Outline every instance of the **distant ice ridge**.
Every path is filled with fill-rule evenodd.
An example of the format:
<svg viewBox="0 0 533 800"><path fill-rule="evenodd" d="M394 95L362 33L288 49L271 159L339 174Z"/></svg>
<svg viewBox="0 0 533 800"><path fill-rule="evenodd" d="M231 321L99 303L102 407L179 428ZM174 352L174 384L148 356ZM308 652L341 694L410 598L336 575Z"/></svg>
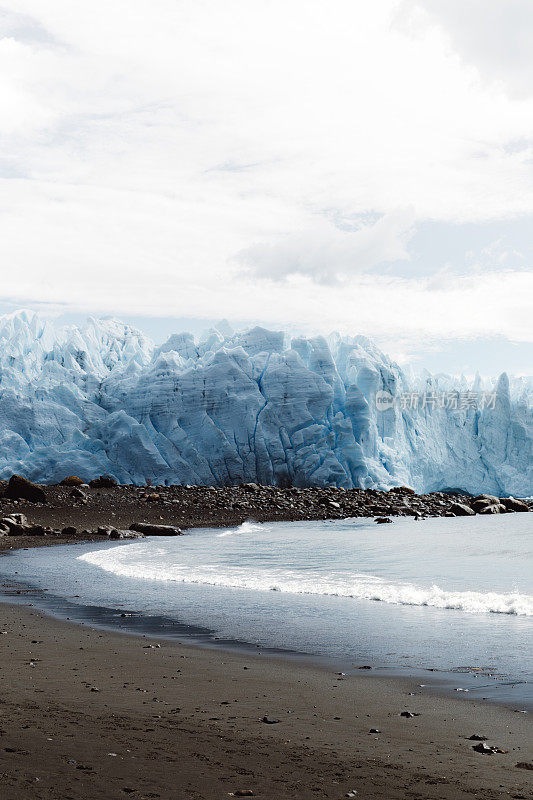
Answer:
<svg viewBox="0 0 533 800"><path fill-rule="evenodd" d="M365 337L293 338L257 327L244 333L233 333L227 325L208 331L199 342L189 333L176 334L158 348L139 331L119 321L90 319L84 327L58 327L28 311L0 317L0 477L6 478L15 472L44 483L57 482L70 473L87 479L107 473L124 483L233 484L248 482L301 486L384 487L406 484L421 492L456 486L468 491L520 496L533 494L532 423L532 379L509 379L506 374L487 386L478 378L472 385L463 379L458 386L444 375L409 378ZM399 400L413 391L437 394L455 389L491 392L493 397L487 408L445 408L432 403L414 409ZM392 407L379 411L374 398L381 391L393 397Z"/></svg>

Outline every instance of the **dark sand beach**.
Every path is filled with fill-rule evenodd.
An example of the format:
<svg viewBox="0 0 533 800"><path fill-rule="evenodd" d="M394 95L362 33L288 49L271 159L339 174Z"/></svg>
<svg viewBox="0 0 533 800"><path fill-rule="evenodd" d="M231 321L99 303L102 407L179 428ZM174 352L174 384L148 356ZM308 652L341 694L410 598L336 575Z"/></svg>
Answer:
<svg viewBox="0 0 533 800"><path fill-rule="evenodd" d="M304 663L170 644L126 635L100 631L52 619L29 607L2 605L0 739L0 773L4 800L32 798L223 798L248 789L261 798L342 798L355 789L357 798L530 798L533 788L532 773L515 765L531 759L531 724L528 716L509 709L469 701L417 695L417 681L380 679L368 674L345 677ZM472 734L486 735L489 742L508 752L487 756L473 750ZM406 709L420 715L410 718L399 716ZM280 721L271 725L260 720L266 716Z"/></svg>
<svg viewBox="0 0 533 800"><path fill-rule="evenodd" d="M51 618L35 607L6 602L0 608L0 793L3 800L90 798L182 798L186 800L252 795L261 798L443 798L532 798L533 772L516 764L533 762L531 717L507 706L420 693L417 678L377 678L370 670L344 676L310 661L207 648L98 629ZM182 502L174 508L171 489L160 492L126 488L92 493L87 504L74 504L66 488L45 487L50 500L47 506L0 500L1 514L20 510L32 522L59 528L72 524L77 534L0 537L2 550L80 540L98 525L128 526L135 520L170 523L182 526L235 524L252 515L260 519L261 506L234 508L235 503L247 503L244 492L211 493L213 503L198 502L198 491L176 490ZM479 735L504 752L487 755L474 751L471 735ZM277 519L306 512L284 507L269 512ZM354 513L349 503L334 512ZM314 505L316 515L328 513ZM146 494L161 494L148 501ZM400 716L408 710L417 716Z"/></svg>

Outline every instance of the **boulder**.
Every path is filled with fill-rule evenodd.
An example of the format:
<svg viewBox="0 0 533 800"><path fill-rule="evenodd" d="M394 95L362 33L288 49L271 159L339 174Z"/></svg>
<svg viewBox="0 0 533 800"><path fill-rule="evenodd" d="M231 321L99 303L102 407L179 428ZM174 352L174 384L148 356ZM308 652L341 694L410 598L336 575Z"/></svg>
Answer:
<svg viewBox="0 0 533 800"><path fill-rule="evenodd" d="M145 535L146 536L171 536L182 535L182 532L180 528L173 526L140 522L138 523L133 523L129 526L131 531L136 531Z"/></svg>
<svg viewBox="0 0 533 800"><path fill-rule="evenodd" d="M145 538L143 533L131 530L117 529L113 527L109 526L110 527L99 527L96 532L100 535L107 536L111 539L134 539Z"/></svg>
<svg viewBox="0 0 533 800"><path fill-rule="evenodd" d="M481 508L478 512L480 514L490 514L505 513L507 509L503 504L497 503L491 503Z"/></svg>
<svg viewBox="0 0 533 800"><path fill-rule="evenodd" d="M507 511L516 512L529 512L529 507L524 501L518 500L512 497L507 498L501 498L500 503L504 505Z"/></svg>
<svg viewBox="0 0 533 800"><path fill-rule="evenodd" d="M77 486L73 488L69 494L70 497L80 500L82 502L86 503L87 501L87 495Z"/></svg>
<svg viewBox="0 0 533 800"><path fill-rule="evenodd" d="M480 495L472 500L470 504L471 508L477 513L499 513L492 511L483 511L488 507L500 505L500 501L497 497L489 495Z"/></svg>
<svg viewBox="0 0 533 800"><path fill-rule="evenodd" d="M50 529L46 528L39 524L35 524L37 525L33 525L26 527L23 531L24 535L37 536L41 536L54 532Z"/></svg>
<svg viewBox="0 0 533 800"><path fill-rule="evenodd" d="M140 532L132 530L116 529L111 529L109 536L110 539L135 539L144 538L144 534Z"/></svg>
<svg viewBox="0 0 533 800"><path fill-rule="evenodd" d="M19 526L10 526L8 535L11 536L18 536L23 535L27 532L26 531L23 527Z"/></svg>
<svg viewBox="0 0 533 800"><path fill-rule="evenodd" d="M79 486L84 484L83 480L77 476L73 475L74 476L69 476L63 479L60 483L60 485L65 486Z"/></svg>
<svg viewBox="0 0 533 800"><path fill-rule="evenodd" d="M11 522L17 525L22 526L27 526L27 518L25 514L17 512L18 513L12 513L3 518L2 517L2 522Z"/></svg>
<svg viewBox="0 0 533 800"><path fill-rule="evenodd" d="M97 478L90 481L89 486L92 488L113 488L117 486L117 481L110 476L101 476Z"/></svg>
<svg viewBox="0 0 533 800"><path fill-rule="evenodd" d="M468 516L475 515L475 511L467 505L460 503L455 502L450 505L450 511L456 516Z"/></svg>
<svg viewBox="0 0 533 800"><path fill-rule="evenodd" d="M39 524L29 525L24 514L17 513L6 516L0 520L0 535L4 535L17 536L21 535L32 536L41 536L53 531L48 528L46 528Z"/></svg>
<svg viewBox="0 0 533 800"><path fill-rule="evenodd" d="M478 501L485 501L489 503L496 503L500 502L500 498L496 496L488 494L481 494L473 498L473 502Z"/></svg>
<svg viewBox="0 0 533 800"><path fill-rule="evenodd" d="M38 503L47 503L47 498L42 488L19 475L13 475L10 479L4 494L6 498L14 499L18 500L23 499Z"/></svg>
<svg viewBox="0 0 533 800"><path fill-rule="evenodd" d="M17 513L17 514L8 515L0 520L0 524L4 536L6 534L11 536L18 535L23 535L27 529L27 520L25 515Z"/></svg>

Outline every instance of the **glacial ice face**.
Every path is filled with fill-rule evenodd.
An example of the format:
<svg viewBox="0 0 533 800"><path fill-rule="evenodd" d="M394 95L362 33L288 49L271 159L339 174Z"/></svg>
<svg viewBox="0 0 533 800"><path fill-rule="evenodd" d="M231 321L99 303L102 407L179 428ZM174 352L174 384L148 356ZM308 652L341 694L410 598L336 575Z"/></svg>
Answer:
<svg viewBox="0 0 533 800"><path fill-rule="evenodd" d="M458 385L446 375L409 378L365 337L293 338L257 327L243 333L233 333L227 323L207 332L198 342L188 333L175 334L159 348L140 332L116 320L89 320L85 326L59 328L27 311L0 317L0 477L7 478L14 472L44 483L57 482L70 473L88 479L106 473L125 483L235 484L250 481L283 485L387 487L404 483L422 492L455 486L471 491L522 496L533 494L531 379L502 377L493 385L477 379L471 387L464 379ZM408 397L441 397L453 390L491 393L488 407L443 407L436 401L414 404ZM387 392L392 404L381 411L376 404L376 392Z"/></svg>

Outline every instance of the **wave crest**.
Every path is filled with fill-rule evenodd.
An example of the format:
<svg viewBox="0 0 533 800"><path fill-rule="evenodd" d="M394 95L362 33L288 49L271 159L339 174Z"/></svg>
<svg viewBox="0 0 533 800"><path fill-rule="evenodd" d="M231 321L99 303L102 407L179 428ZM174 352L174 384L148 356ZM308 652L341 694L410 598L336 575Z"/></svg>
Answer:
<svg viewBox="0 0 533 800"><path fill-rule="evenodd" d="M253 521L249 520L236 527L228 528L217 534L217 538L224 538L229 536L246 534L264 531L264 525Z"/></svg>
<svg viewBox="0 0 533 800"><path fill-rule="evenodd" d="M332 596L410 606L428 607L457 610L469 613L493 613L532 617L533 613L533 596L515 592L505 593L470 591L450 591L435 585L424 587L407 582L398 582L363 573L355 573L345 576L341 580L311 571L304 576L295 571L279 569L271 570L262 570L239 567L223 567L217 564L207 564L199 565L159 563L153 561L145 551L138 552L139 560L131 560L135 549L143 545L129 545L107 550L92 551L77 558L117 576L150 581L163 581L258 591L273 591L285 593ZM258 523L247 522L237 528L228 529L217 536L226 536L250 532L261 527Z"/></svg>

